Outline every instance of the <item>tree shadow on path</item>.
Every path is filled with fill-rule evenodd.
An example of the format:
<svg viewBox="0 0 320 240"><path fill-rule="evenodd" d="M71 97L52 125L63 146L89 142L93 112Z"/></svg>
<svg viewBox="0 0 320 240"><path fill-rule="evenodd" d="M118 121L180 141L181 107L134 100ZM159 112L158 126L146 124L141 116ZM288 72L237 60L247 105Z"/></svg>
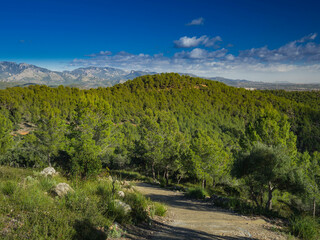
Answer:
<svg viewBox="0 0 320 240"><path fill-rule="evenodd" d="M125 229L131 236L127 236L128 239L141 239L162 240L202 240L258 240L258 239L246 237L240 237L222 236L211 234L201 231L194 230L170 225L153 220L151 226L145 225L135 229L129 228ZM145 234L148 232L153 234Z"/></svg>

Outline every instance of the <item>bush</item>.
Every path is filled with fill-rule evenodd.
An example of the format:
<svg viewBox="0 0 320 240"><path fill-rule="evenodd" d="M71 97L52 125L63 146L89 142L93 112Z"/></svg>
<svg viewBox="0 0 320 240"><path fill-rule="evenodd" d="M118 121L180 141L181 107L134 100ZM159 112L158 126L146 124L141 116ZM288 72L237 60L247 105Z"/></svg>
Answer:
<svg viewBox="0 0 320 240"><path fill-rule="evenodd" d="M186 196L190 198L197 199L206 199L204 198L208 195L205 189L200 187L194 187L187 189Z"/></svg>
<svg viewBox="0 0 320 240"><path fill-rule="evenodd" d="M6 181L6 183L5 181L1 187L1 192L5 195L13 195L17 188L17 184L15 182L11 181Z"/></svg>
<svg viewBox="0 0 320 240"><path fill-rule="evenodd" d="M49 192L53 187L57 185L57 182L51 177L41 177L39 180L40 188L44 191Z"/></svg>
<svg viewBox="0 0 320 240"><path fill-rule="evenodd" d="M110 200L107 202L106 211L107 216L117 222L122 223L129 223L131 222L131 218L128 213L126 213L125 209L119 206L116 201L112 200Z"/></svg>
<svg viewBox="0 0 320 240"><path fill-rule="evenodd" d="M293 218L290 222L290 228L292 233L300 238L307 240L316 240L320 239L320 224L314 219L311 217L307 216L305 217L297 217Z"/></svg>
<svg viewBox="0 0 320 240"><path fill-rule="evenodd" d="M167 211L167 209L165 205L164 205L160 203L156 202L153 204L154 214L154 215L161 216L165 216Z"/></svg>
<svg viewBox="0 0 320 240"><path fill-rule="evenodd" d="M135 193L127 193L124 200L125 200L125 202L131 206L132 210L131 214L132 218L133 221L137 223L146 221L149 217L147 210L149 205L151 205L151 201L145 197L145 196L138 192L133 192Z"/></svg>

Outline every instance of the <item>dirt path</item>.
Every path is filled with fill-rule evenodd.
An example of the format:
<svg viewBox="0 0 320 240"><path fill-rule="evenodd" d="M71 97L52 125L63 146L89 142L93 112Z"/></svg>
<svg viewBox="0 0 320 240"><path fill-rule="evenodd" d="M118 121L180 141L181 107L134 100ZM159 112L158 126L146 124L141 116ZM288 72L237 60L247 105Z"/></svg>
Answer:
<svg viewBox="0 0 320 240"><path fill-rule="evenodd" d="M256 218L254 219L238 215L218 208L212 207L212 204L199 201L187 200L182 193L167 190L151 185L143 183L138 183L136 189L153 200L165 203L168 207L168 221L163 223L157 222L157 228L150 238L156 240L175 239L179 240L186 239L215 239L220 240L231 239L235 240L254 239L277 239L281 240L286 238L280 234L271 230L275 228L272 224L267 222L261 218Z"/></svg>

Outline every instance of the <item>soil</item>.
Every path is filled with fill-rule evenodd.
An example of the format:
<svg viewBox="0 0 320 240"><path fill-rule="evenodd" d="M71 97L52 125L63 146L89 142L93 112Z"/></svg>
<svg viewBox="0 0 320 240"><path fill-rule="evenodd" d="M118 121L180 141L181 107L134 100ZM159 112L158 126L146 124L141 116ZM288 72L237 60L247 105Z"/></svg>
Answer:
<svg viewBox="0 0 320 240"><path fill-rule="evenodd" d="M183 193L166 190L154 185L143 183L138 183L136 189L145 195L151 198L151 200L161 202L166 204L168 208L167 218L156 218L151 223L143 225L138 228L131 228L126 229L128 233L127 237L133 239L151 239L158 240L173 239L177 240L188 239L202 239L206 240L210 239L225 240L229 239L234 240L257 239L262 240L282 240L286 238L280 231L278 226L269 219L260 217L252 217L244 216L216 207L210 202L191 200L184 197Z"/></svg>

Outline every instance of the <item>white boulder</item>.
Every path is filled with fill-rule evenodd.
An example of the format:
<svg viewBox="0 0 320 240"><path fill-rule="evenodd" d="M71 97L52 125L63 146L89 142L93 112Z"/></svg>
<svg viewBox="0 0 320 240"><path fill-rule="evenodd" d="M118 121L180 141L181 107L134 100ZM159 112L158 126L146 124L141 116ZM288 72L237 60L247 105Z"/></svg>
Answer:
<svg viewBox="0 0 320 240"><path fill-rule="evenodd" d="M56 175L56 170L52 167L48 167L44 169L39 173L42 175L47 176L45 177L49 176L53 176Z"/></svg>
<svg viewBox="0 0 320 240"><path fill-rule="evenodd" d="M69 192L74 192L74 190L66 183L60 183L53 189L53 193L60 197L66 196L65 195Z"/></svg>

